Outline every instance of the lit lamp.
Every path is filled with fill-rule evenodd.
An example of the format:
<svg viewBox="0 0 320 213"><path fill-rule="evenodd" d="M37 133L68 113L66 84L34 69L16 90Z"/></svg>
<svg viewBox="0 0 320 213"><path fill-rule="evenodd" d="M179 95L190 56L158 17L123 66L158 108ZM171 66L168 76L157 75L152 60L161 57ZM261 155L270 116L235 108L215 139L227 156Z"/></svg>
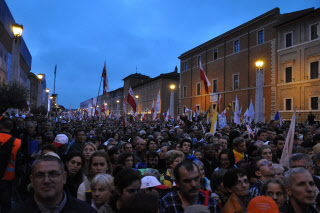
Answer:
<svg viewBox="0 0 320 213"><path fill-rule="evenodd" d="M53 99L52 95L51 97L50 95L49 99Z"/></svg>
<svg viewBox="0 0 320 213"><path fill-rule="evenodd" d="M43 78L43 74L38 73L40 74L37 75L39 80L41 81Z"/></svg>
<svg viewBox="0 0 320 213"><path fill-rule="evenodd" d="M117 100L116 102L119 103L121 101Z"/></svg>
<svg viewBox="0 0 320 213"><path fill-rule="evenodd" d="M254 121L257 122L264 122L264 99L263 94L264 76L264 72L263 68L264 62L260 60L255 63L257 69L256 74L256 85L255 104L255 114Z"/></svg>
<svg viewBox="0 0 320 213"><path fill-rule="evenodd" d="M170 89L173 90L175 89L175 85L173 83L171 86L170 84Z"/></svg>
<svg viewBox="0 0 320 213"><path fill-rule="evenodd" d="M136 108L137 112L138 112L139 106L138 107L139 101L139 95L135 95L136 101L137 99L137 104ZM138 113L138 114L139 114L140 113Z"/></svg>
<svg viewBox="0 0 320 213"><path fill-rule="evenodd" d="M48 89L44 90L47 92L45 93L49 93L50 90Z"/></svg>
<svg viewBox="0 0 320 213"><path fill-rule="evenodd" d="M13 24L12 27L14 38L17 39L21 37L23 29L23 25L15 24Z"/></svg>
<svg viewBox="0 0 320 213"><path fill-rule="evenodd" d="M136 95L135 98L138 99L139 97L139 95Z"/></svg>
<svg viewBox="0 0 320 213"><path fill-rule="evenodd" d="M174 90L176 86L173 84L171 84L170 87L171 91L170 102L170 112L169 110L170 116L174 118Z"/></svg>
<svg viewBox="0 0 320 213"><path fill-rule="evenodd" d="M262 61L257 61L256 64L257 69L260 70L261 70L261 69L263 66L264 62Z"/></svg>

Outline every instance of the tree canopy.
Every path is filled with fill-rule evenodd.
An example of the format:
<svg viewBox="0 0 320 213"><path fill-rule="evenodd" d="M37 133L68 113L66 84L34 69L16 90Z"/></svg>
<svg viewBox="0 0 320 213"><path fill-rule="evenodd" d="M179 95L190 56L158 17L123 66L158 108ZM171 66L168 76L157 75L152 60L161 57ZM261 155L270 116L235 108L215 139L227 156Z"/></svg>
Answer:
<svg viewBox="0 0 320 213"><path fill-rule="evenodd" d="M0 84L0 114L4 113L7 109L12 108L23 110L26 106L27 96L27 89L17 82L12 82L14 83L8 83L10 84L4 83Z"/></svg>

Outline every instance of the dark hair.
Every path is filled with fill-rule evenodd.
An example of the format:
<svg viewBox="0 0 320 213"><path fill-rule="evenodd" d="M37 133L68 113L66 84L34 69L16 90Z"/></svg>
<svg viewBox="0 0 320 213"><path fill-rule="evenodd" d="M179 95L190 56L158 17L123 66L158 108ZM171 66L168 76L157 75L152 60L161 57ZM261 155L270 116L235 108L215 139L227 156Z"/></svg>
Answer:
<svg viewBox="0 0 320 213"><path fill-rule="evenodd" d="M233 139L232 143L233 147L237 147L242 143L244 142L244 139L241 137L237 137Z"/></svg>
<svg viewBox="0 0 320 213"><path fill-rule="evenodd" d="M190 149L194 148L193 147L193 144L191 140L189 139L183 139L180 143L181 149L182 147L184 142L188 142L190 145Z"/></svg>
<svg viewBox="0 0 320 213"><path fill-rule="evenodd" d="M173 173L175 182L179 182L180 180L180 169L181 167L185 168L188 172L194 171L194 165L197 169L199 173L199 169L197 165L191 160L184 160L175 167Z"/></svg>
<svg viewBox="0 0 320 213"><path fill-rule="evenodd" d="M221 166L221 155L223 154L227 154L230 164L229 168L233 168L235 164L235 159L233 151L232 151L228 149L223 149L220 153L218 157L218 163L220 168Z"/></svg>
<svg viewBox="0 0 320 213"><path fill-rule="evenodd" d="M228 170L224 169L220 169L218 170L213 172L210 180L210 185L213 193L216 189L217 191L218 186L223 182L224 176Z"/></svg>
<svg viewBox="0 0 320 213"><path fill-rule="evenodd" d="M266 158L262 156L258 156L254 158L253 159L251 163L250 162L250 166L251 176L252 176L256 177L255 172L258 171L259 167L258 166L258 162L263 159L264 159Z"/></svg>
<svg viewBox="0 0 320 213"><path fill-rule="evenodd" d="M85 132L85 130L83 129L76 129L74 132L74 136L77 136L79 132L83 132L81 131Z"/></svg>
<svg viewBox="0 0 320 213"><path fill-rule="evenodd" d="M151 141L156 142L158 148L159 145L158 140L155 138L149 138L147 141L146 145L146 149L148 149L148 147Z"/></svg>
<svg viewBox="0 0 320 213"><path fill-rule="evenodd" d="M313 138L313 142L315 145L317 141L320 141L320 134L315 134Z"/></svg>
<svg viewBox="0 0 320 213"><path fill-rule="evenodd" d="M283 193L285 198L286 192L285 187L282 181L281 181L277 179L272 178L268 180L262 185L261 190L261 195L265 195L266 197L267 193L266 195L268 187L268 186L270 183L275 184L281 185L280 186L281 190Z"/></svg>
<svg viewBox="0 0 320 213"><path fill-rule="evenodd" d="M261 129L257 132L257 136L261 136L262 133L266 133L267 131L265 129Z"/></svg>
<svg viewBox="0 0 320 213"><path fill-rule="evenodd" d="M41 150L43 151L44 150L49 150L55 153L57 153L57 147L54 145L50 143L51 144L47 144L43 146Z"/></svg>
<svg viewBox="0 0 320 213"><path fill-rule="evenodd" d="M73 157L77 157L76 156L81 158L82 162L82 167L84 167L85 163L85 159L82 153L76 151L72 151L74 152L69 153L66 158L66 162L70 161Z"/></svg>
<svg viewBox="0 0 320 213"><path fill-rule="evenodd" d="M127 169L123 169L116 174L114 178L114 182L115 186L122 195L122 193L124 188L125 188L133 183L133 182L138 181L141 183L141 179L140 174L139 172L129 168L125 168Z"/></svg>
<svg viewBox="0 0 320 213"><path fill-rule="evenodd" d="M238 180L238 177L242 177L247 176L246 172L242 169L238 168L233 168L229 170L224 174L223 181L224 187L230 189L231 187L236 185Z"/></svg>
<svg viewBox="0 0 320 213"><path fill-rule="evenodd" d="M159 154L157 152L149 150L148 152L147 150L146 157L148 160L151 156L152 157L154 158L155 157L159 158Z"/></svg>
<svg viewBox="0 0 320 213"><path fill-rule="evenodd" d="M159 203L158 199L155 195L143 193L144 192L139 192L130 197L121 207L119 211L119 213L129 213L133 212L146 213L158 213L159 211Z"/></svg>
<svg viewBox="0 0 320 213"><path fill-rule="evenodd" d="M124 152L121 153L118 158L118 165L124 165L127 158L131 156L133 157L133 167L135 164L135 157L133 153L124 151Z"/></svg>
<svg viewBox="0 0 320 213"><path fill-rule="evenodd" d="M2 126L6 129L10 130L13 129L14 125L14 121L10 118L4 117L1 119L0 120L0 126Z"/></svg>
<svg viewBox="0 0 320 213"><path fill-rule="evenodd" d="M282 141L286 141L286 140L283 136L279 135L278 135L273 139L273 143L277 146L278 141L281 140Z"/></svg>
<svg viewBox="0 0 320 213"><path fill-rule="evenodd" d="M120 149L115 146L114 146L111 148L110 149L108 152L109 157L112 163L114 163L116 162L113 162L113 158L112 158L114 154L116 154L119 150Z"/></svg>
<svg viewBox="0 0 320 213"><path fill-rule="evenodd" d="M109 157L105 151L97 150L99 151L94 152L90 157L88 167L88 175L87 175L89 179L92 178L93 178L94 174L92 174L91 169L91 165L94 157L101 157L105 158L108 168L107 173L108 173L112 175L112 171L113 173L111 162Z"/></svg>

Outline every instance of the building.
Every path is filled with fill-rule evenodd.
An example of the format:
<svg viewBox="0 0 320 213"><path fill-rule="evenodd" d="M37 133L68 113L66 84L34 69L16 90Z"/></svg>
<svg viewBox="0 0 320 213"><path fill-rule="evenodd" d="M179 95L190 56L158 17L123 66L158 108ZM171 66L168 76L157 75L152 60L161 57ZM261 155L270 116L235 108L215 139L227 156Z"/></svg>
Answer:
<svg viewBox="0 0 320 213"><path fill-rule="evenodd" d="M277 34L275 26L280 15L280 8L275 8L237 27L202 44L180 55L180 92L179 105L183 113L186 108L192 109L197 108L204 113L211 105L213 110L218 102L218 95L222 96L222 105L220 108L220 112L226 108L230 102L233 107L227 114L228 118L232 117L232 112L234 109L236 97L240 100L239 106L242 106L242 113L248 108L251 100L255 103L256 74L257 70L255 62L261 59L264 63L263 70L264 77L263 81L264 109L264 120L269 121L277 111L276 100L277 47ZM211 84L209 91L210 94L205 94L204 85L200 78L200 62Z"/></svg>
<svg viewBox="0 0 320 213"><path fill-rule="evenodd" d="M290 119L295 106L297 106L297 111L300 112L299 122L305 122L310 111L312 111L319 120L320 116L319 106L320 88L319 68L320 56L320 39L319 35L320 15L320 8L317 9L312 8L308 9L281 15L276 25L277 33L278 58L277 93L277 107L279 110L281 116L286 119Z"/></svg>

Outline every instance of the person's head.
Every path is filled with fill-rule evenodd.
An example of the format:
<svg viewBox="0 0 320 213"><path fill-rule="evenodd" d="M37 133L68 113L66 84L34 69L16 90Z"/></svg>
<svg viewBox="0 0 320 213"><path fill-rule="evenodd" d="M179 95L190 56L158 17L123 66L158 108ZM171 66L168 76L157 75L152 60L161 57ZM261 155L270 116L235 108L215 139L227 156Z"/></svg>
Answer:
<svg viewBox="0 0 320 213"><path fill-rule="evenodd" d="M132 152L133 148L131 143L124 143L122 147L123 147L122 151L124 152L124 151L128 152Z"/></svg>
<svg viewBox="0 0 320 213"><path fill-rule="evenodd" d="M153 138L149 138L147 141L147 145L146 145L148 150L151 150L156 151L158 148L158 143L157 139Z"/></svg>
<svg viewBox="0 0 320 213"><path fill-rule="evenodd" d="M243 138L241 137L236 137L235 139L234 137L232 144L233 144L233 148L238 152L242 153L246 152L246 144Z"/></svg>
<svg viewBox="0 0 320 213"><path fill-rule="evenodd" d="M233 194L240 198L246 197L249 193L249 181L246 173L244 170L237 168L233 168L229 170L228 170L224 176L223 179L223 184L229 193Z"/></svg>
<svg viewBox="0 0 320 213"><path fill-rule="evenodd" d="M314 182L312 176L309 171L303 168L294 168L292 169L291 169L285 173L284 182L287 194L289 195L290 199L290 201L296 203L294 204L307 205L311 205L315 203L316 199L316 187Z"/></svg>
<svg viewBox="0 0 320 213"><path fill-rule="evenodd" d="M279 135L274 138L273 142L275 145L277 150L278 150L282 151L284 147L285 143L285 138L283 136Z"/></svg>
<svg viewBox="0 0 320 213"><path fill-rule="evenodd" d="M183 161L185 156L183 152L175 150L171 150L166 153L166 163L168 168L172 170L176 167L176 165Z"/></svg>
<svg viewBox="0 0 320 213"><path fill-rule="evenodd" d="M277 179L269 179L263 184L261 190L261 194L267 197L269 197L273 199L276 203L278 207L279 208L283 206L285 201L286 194L284 185L282 181Z"/></svg>
<svg viewBox="0 0 320 213"><path fill-rule="evenodd" d="M263 141L263 142L267 141L267 134L266 130L262 129L260 129L257 133L257 139Z"/></svg>
<svg viewBox="0 0 320 213"><path fill-rule="evenodd" d="M46 153L51 152L57 153L57 147L55 145L51 144L47 144L43 146L41 150L41 155L45 155Z"/></svg>
<svg viewBox="0 0 320 213"><path fill-rule="evenodd" d="M87 160L89 160L91 155L96 151L97 151L96 147L93 143L89 142L86 142L83 147L83 154L85 158L85 160L89 161Z"/></svg>
<svg viewBox="0 0 320 213"><path fill-rule="evenodd" d="M32 134L36 131L35 130L36 127L32 121L28 121L30 122L26 122L25 126L27 133L31 135Z"/></svg>
<svg viewBox="0 0 320 213"><path fill-rule="evenodd" d="M106 152L101 150L94 152L91 156L89 161L88 174L89 177L92 177L98 174L103 174L108 172L108 173L112 174L112 169L111 162Z"/></svg>
<svg viewBox="0 0 320 213"><path fill-rule="evenodd" d="M43 204L50 205L57 205L63 198L63 187L66 182L66 178L67 174L64 170L64 166L62 161L58 158L50 155L45 155L47 156L42 156L35 160L31 168L31 176L30 174L31 185L34 191L34 195L37 201Z"/></svg>
<svg viewBox="0 0 320 213"><path fill-rule="evenodd" d="M204 165L202 162L203 161L198 160L194 160L193 163L195 163L199 169L200 179L204 179L205 178L205 174Z"/></svg>
<svg viewBox="0 0 320 213"><path fill-rule="evenodd" d="M111 194L115 187L114 186L113 178L111 175L107 174L97 174L91 181L91 189L93 201L95 205L99 208L110 201Z"/></svg>
<svg viewBox="0 0 320 213"><path fill-rule="evenodd" d="M272 161L272 148L268 145L263 145L259 147L257 153L258 156L262 156L268 160L268 161Z"/></svg>
<svg viewBox="0 0 320 213"><path fill-rule="evenodd" d="M149 176L145 175L141 180L141 188L144 192L144 193L148 194L152 194L158 197L159 199L160 191L168 188L167 186L161 184L158 179L154 176Z"/></svg>
<svg viewBox="0 0 320 213"><path fill-rule="evenodd" d="M203 156L203 155L202 151L198 149L199 150L195 150L193 154L199 161Z"/></svg>
<svg viewBox="0 0 320 213"><path fill-rule="evenodd" d="M228 169L234 167L235 161L234 153L231 150L227 149L223 149L220 153L218 157L219 168L222 169Z"/></svg>
<svg viewBox="0 0 320 213"><path fill-rule="evenodd" d="M250 165L251 169L251 170L253 173L253 175L260 179L260 180L265 181L269 179L274 177L275 172L272 162L261 156L256 156L252 161Z"/></svg>
<svg viewBox="0 0 320 213"><path fill-rule="evenodd" d="M223 149L227 149L228 143L228 138L224 136L223 137L219 139L219 143L222 147Z"/></svg>
<svg viewBox="0 0 320 213"><path fill-rule="evenodd" d="M115 164L117 163L120 153L119 147L118 149L116 146L114 146L110 148L108 152L109 157L112 163Z"/></svg>
<svg viewBox="0 0 320 213"><path fill-rule="evenodd" d="M292 155L289 160L289 168L297 168L299 167L307 169L312 175L313 171L313 162L312 160L307 154L303 153L296 153Z"/></svg>
<svg viewBox="0 0 320 213"><path fill-rule="evenodd" d="M174 169L173 173L174 175L174 179L176 184L179 189L179 193L185 197L191 198L196 196L199 194L200 190L200 174L199 169L195 163L189 160L185 160L177 165Z"/></svg>
<svg viewBox="0 0 320 213"><path fill-rule="evenodd" d="M208 159L209 161L213 161L215 159L216 155L215 145L214 144L210 144L206 146L204 150L204 158Z"/></svg>
<svg viewBox="0 0 320 213"><path fill-rule="evenodd" d="M180 142L181 150L185 155L186 155L190 153L190 149L192 149L192 141L188 139L184 139Z"/></svg>
<svg viewBox="0 0 320 213"><path fill-rule="evenodd" d="M81 152L72 152L67 156L66 161L66 167L69 174L69 175L74 176L80 172L81 173L83 172L80 170L84 167L85 159Z"/></svg>
<svg viewBox="0 0 320 213"><path fill-rule="evenodd" d="M120 154L118 160L118 165L121 165L125 167L126 168L134 168L135 164L135 158L132 152L124 152Z"/></svg>
<svg viewBox="0 0 320 213"><path fill-rule="evenodd" d="M151 151L151 150L147 152L146 157L147 167L150 168L156 169L159 161L159 154L157 152L153 151Z"/></svg>
<svg viewBox="0 0 320 213"><path fill-rule="evenodd" d="M160 159L165 159L165 156L168 151L168 146L162 146L160 150Z"/></svg>
<svg viewBox="0 0 320 213"><path fill-rule="evenodd" d="M309 147L307 148L305 148L305 153L312 159L315 154L314 150L312 149L314 148Z"/></svg>
<svg viewBox="0 0 320 213"><path fill-rule="evenodd" d="M283 166L282 166L279 164L273 164L274 170L275 168L275 173L274 177L275 179L279 179L279 180L283 181L284 175L284 170Z"/></svg>
<svg viewBox="0 0 320 213"><path fill-rule="evenodd" d="M210 180L210 184L212 191L212 192L219 191L225 194L227 194L227 191L224 186L223 183L224 176L228 170L224 169L220 169L218 170L213 172Z"/></svg>
<svg viewBox="0 0 320 213"><path fill-rule="evenodd" d="M86 141L86 137L85 132L83 129L76 129L74 133L75 135L75 140L81 143L84 143Z"/></svg>
<svg viewBox="0 0 320 213"><path fill-rule="evenodd" d="M136 145L136 151L141 152L146 149L146 141L145 140L140 138L140 139L137 140Z"/></svg>
<svg viewBox="0 0 320 213"><path fill-rule="evenodd" d="M140 191L141 181L140 173L139 172L129 168L127 168L120 171L115 175L114 180L114 184L116 188L116 192L118 195L120 200L123 202L129 199L131 196Z"/></svg>
<svg viewBox="0 0 320 213"><path fill-rule="evenodd" d="M119 213L128 213L132 212L147 213L158 213L159 211L159 204L158 197L154 195L149 193L148 194L141 192L139 192L133 195L128 199L126 201L121 207L119 211Z"/></svg>
<svg viewBox="0 0 320 213"><path fill-rule="evenodd" d="M105 143L107 147L114 146L118 145L117 144L117 140L113 138L109 138Z"/></svg>
<svg viewBox="0 0 320 213"><path fill-rule="evenodd" d="M223 128L223 132L227 133L228 135L230 133L230 129L229 125L225 125Z"/></svg>

